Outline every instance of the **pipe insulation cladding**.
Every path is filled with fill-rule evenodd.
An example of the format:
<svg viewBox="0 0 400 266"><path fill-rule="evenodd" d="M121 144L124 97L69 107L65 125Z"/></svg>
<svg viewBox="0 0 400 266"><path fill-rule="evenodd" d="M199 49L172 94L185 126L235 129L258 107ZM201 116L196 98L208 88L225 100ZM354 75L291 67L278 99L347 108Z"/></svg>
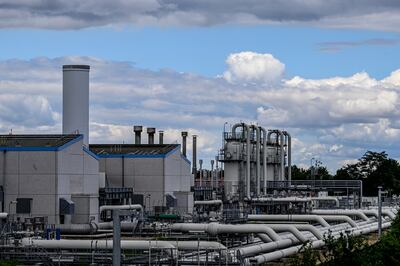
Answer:
<svg viewBox="0 0 400 266"><path fill-rule="evenodd" d="M63 117L62 119L63 123L62 134L71 134L78 133L83 135L83 145L89 145L89 76L90 66L86 65L63 65Z"/></svg>

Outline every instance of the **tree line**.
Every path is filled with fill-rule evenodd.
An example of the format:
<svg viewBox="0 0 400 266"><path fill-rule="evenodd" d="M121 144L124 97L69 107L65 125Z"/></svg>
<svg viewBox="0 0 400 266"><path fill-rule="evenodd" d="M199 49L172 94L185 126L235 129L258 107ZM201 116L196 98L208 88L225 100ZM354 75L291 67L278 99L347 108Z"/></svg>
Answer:
<svg viewBox="0 0 400 266"><path fill-rule="evenodd" d="M322 166L316 167L311 167L307 169L301 168L295 165L292 166L292 180L342 180L363 180L363 192L364 196L376 196L378 186L383 186L383 188L391 194L400 195L400 165L398 161L389 157L385 151L379 152L367 151L358 161L352 164L348 164L337 170L334 176L330 174L326 167Z"/></svg>

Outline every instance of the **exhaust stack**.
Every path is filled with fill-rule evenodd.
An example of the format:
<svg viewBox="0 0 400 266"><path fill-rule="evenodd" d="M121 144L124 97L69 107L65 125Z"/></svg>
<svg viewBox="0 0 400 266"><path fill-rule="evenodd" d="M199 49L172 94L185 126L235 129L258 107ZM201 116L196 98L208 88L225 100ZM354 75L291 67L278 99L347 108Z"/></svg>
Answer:
<svg viewBox="0 0 400 266"><path fill-rule="evenodd" d="M186 141L188 134L188 132L184 131L182 133L181 131L182 139L182 153L184 157L188 157L186 155Z"/></svg>
<svg viewBox="0 0 400 266"><path fill-rule="evenodd" d="M62 130L63 134L72 134L76 133L83 134L83 145L89 145L89 77L90 65L63 65L63 123Z"/></svg>
<svg viewBox="0 0 400 266"><path fill-rule="evenodd" d="M154 137L156 130L156 128L150 127L152 128L147 128L148 138L148 144L154 144Z"/></svg>
<svg viewBox="0 0 400 266"><path fill-rule="evenodd" d="M192 158L192 173L194 176L195 178L197 171L197 135L193 135L193 139Z"/></svg>
<svg viewBox="0 0 400 266"><path fill-rule="evenodd" d="M163 144L164 132L165 131L159 131L159 144Z"/></svg>
<svg viewBox="0 0 400 266"><path fill-rule="evenodd" d="M141 135L143 127L141 126L135 126L134 125L133 130L135 134L135 144L141 144Z"/></svg>

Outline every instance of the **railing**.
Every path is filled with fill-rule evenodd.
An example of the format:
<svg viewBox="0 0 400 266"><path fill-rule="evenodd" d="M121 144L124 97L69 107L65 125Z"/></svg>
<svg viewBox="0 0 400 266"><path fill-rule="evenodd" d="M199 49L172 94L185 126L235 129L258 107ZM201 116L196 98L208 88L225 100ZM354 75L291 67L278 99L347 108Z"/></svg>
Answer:
<svg viewBox="0 0 400 266"><path fill-rule="evenodd" d="M272 189L290 189L323 188L344 188L361 189L362 185L362 180L293 180L291 181L267 181L267 188Z"/></svg>

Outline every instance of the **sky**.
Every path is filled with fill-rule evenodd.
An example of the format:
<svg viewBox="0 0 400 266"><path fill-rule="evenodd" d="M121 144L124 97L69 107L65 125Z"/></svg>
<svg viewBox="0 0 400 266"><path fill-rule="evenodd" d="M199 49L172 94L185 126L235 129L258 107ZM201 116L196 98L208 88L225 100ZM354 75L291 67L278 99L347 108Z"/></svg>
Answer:
<svg viewBox="0 0 400 266"><path fill-rule="evenodd" d="M346 164L353 162L368 150L388 152L391 157L399 159L400 114L400 1L336 0L219 0L118 0L114 1L0 0L0 133L7 134L12 130L14 134L33 133L60 133L62 122L62 64L90 64L90 143L133 143L132 126L138 124L164 130L167 142L180 143L182 129L198 135L199 157L207 163L214 158L221 146L221 134L224 128L241 121L290 131L293 141L293 163L308 168L311 158L317 158L332 172Z"/></svg>

